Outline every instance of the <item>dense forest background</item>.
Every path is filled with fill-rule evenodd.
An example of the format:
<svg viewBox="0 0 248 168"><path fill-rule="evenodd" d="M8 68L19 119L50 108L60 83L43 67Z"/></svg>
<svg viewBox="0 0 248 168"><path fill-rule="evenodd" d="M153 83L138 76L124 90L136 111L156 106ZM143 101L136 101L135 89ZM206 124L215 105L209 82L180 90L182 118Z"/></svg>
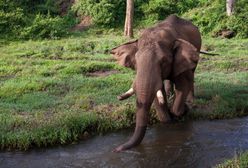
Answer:
<svg viewBox="0 0 248 168"><path fill-rule="evenodd" d="M73 27L78 24L85 18L90 18L91 26L95 28L108 29L122 30L124 25L125 15L126 1L114 0L31 0L0 0L0 38L5 39L40 39L49 38L56 39L70 34ZM232 30L237 38L248 38L248 5L247 0L237 0L235 4L234 14L231 17L226 15L226 0L151 0L135 0L134 23L136 29L140 29L151 25L171 14L175 14L191 20L198 26L204 35L210 35L215 37L219 35L222 30Z"/></svg>

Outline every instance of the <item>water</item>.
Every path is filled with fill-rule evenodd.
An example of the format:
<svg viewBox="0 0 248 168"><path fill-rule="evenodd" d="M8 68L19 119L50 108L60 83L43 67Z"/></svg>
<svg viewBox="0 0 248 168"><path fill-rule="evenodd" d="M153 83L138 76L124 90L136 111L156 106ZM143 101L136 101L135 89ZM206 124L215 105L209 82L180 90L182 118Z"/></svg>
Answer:
<svg viewBox="0 0 248 168"><path fill-rule="evenodd" d="M118 145L126 140L132 132L132 130L127 130L102 136L98 136L82 142L78 144L46 149L38 149L27 152L4 152L0 153L0 168L82 168L109 167L148 168L154 167L159 168L201 168L210 167L223 162L226 158L231 158L243 151L248 150L248 118L243 118L239 119L210 121L205 121L187 122L153 126L147 130L145 138L140 146L134 149L121 153L114 153L110 151Z"/></svg>

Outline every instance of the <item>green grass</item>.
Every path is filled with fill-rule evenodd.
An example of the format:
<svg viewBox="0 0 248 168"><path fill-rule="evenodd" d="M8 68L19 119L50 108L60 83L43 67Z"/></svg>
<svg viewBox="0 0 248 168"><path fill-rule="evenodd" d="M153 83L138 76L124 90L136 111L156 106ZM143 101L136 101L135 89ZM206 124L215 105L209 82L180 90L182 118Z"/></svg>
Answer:
<svg viewBox="0 0 248 168"><path fill-rule="evenodd" d="M194 119L218 119L239 117L243 116L248 115L248 72L247 74L248 68L248 39L242 40L238 39L226 40L228 39L223 39L203 38L203 49L215 53L221 54L217 56L211 56L201 55L201 59L198 67L196 71L196 77L195 81L196 89L196 96L195 107L188 117Z"/></svg>
<svg viewBox="0 0 248 168"><path fill-rule="evenodd" d="M246 152L244 153L234 157L233 159L225 161L225 162L216 166L216 168L247 168L248 166L248 152Z"/></svg>
<svg viewBox="0 0 248 168"><path fill-rule="evenodd" d="M65 39L57 40L29 41L16 41L18 42L1 41L0 48L0 149L27 149L34 146L49 146L57 144L65 144L73 142L83 138L88 134L101 133L108 131L129 127L134 124L134 111L135 107L134 97L121 103L117 100L116 96L129 88L132 82L134 76L134 72L128 69L121 67L115 63L109 52L110 49L122 43L127 40L119 36L105 35L78 34ZM204 38L203 48L213 52L220 53L220 56L202 56L196 72L196 99L193 110L187 117L191 119L211 119L230 118L247 115L248 113L248 104L246 100L248 99L248 76L247 72L248 68L248 40L240 40L236 39L228 40L220 39ZM90 76L91 72L113 71L115 73L105 76ZM151 123L156 121L154 113L151 118Z"/></svg>

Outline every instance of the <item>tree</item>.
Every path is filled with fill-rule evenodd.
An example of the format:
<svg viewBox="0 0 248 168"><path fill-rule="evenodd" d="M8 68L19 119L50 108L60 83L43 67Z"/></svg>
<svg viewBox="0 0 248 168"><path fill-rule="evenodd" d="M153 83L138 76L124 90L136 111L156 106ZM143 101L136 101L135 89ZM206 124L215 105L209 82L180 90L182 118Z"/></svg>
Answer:
<svg viewBox="0 0 248 168"><path fill-rule="evenodd" d="M134 0L127 0L126 9L126 15L125 24L124 31L124 35L129 37L132 38L133 36L133 23L134 7Z"/></svg>
<svg viewBox="0 0 248 168"><path fill-rule="evenodd" d="M226 0L226 8L227 16L231 16L233 14L234 8L235 0Z"/></svg>

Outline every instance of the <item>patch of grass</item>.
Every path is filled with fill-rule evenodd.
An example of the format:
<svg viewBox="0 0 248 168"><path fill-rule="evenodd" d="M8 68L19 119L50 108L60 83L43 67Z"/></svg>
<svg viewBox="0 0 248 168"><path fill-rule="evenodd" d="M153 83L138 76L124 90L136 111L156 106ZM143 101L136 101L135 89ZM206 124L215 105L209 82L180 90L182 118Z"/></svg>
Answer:
<svg viewBox="0 0 248 168"><path fill-rule="evenodd" d="M134 98L130 98L124 102L118 102L116 96L130 88L134 76L134 72L128 69L121 67L114 62L110 54L108 53L110 49L122 43L126 40L119 36L105 35L92 35L83 33L65 39L55 40L11 42L1 43L0 48L0 143L1 149L27 149L33 146L48 146L56 144L64 144L73 142L83 138L88 134L101 133L108 131L129 127L134 124L135 104ZM221 54L218 56L203 56L196 71L196 99L193 110L187 117L195 119L206 119L229 118L247 115L248 111L248 103L247 105L248 94L247 57L248 53L247 48L248 40L241 40L235 39L231 40L204 38L204 49ZM108 70L117 72L103 76L90 76L88 73L110 71ZM153 110L150 121L152 123L156 122L156 117Z"/></svg>
<svg viewBox="0 0 248 168"><path fill-rule="evenodd" d="M215 72L205 72L196 75L196 101L195 105L196 107L188 117L198 119L198 118L207 119L218 119L240 117L248 114L248 89L247 85L248 79L248 74L245 72L235 72L227 74L220 72L219 73Z"/></svg>
<svg viewBox="0 0 248 168"><path fill-rule="evenodd" d="M247 57L248 53L247 48L248 48L248 44L247 39L236 39L234 40L222 39L204 38L203 36L203 45L202 49L211 52L220 54L221 55L214 56L210 56L202 55L200 63L198 69L201 71L210 71L208 70L220 72L221 71L226 72L247 71L248 69Z"/></svg>
<svg viewBox="0 0 248 168"><path fill-rule="evenodd" d="M244 153L234 157L233 159L225 161L225 162L216 166L216 168L247 168L248 166L248 152L244 152Z"/></svg>

